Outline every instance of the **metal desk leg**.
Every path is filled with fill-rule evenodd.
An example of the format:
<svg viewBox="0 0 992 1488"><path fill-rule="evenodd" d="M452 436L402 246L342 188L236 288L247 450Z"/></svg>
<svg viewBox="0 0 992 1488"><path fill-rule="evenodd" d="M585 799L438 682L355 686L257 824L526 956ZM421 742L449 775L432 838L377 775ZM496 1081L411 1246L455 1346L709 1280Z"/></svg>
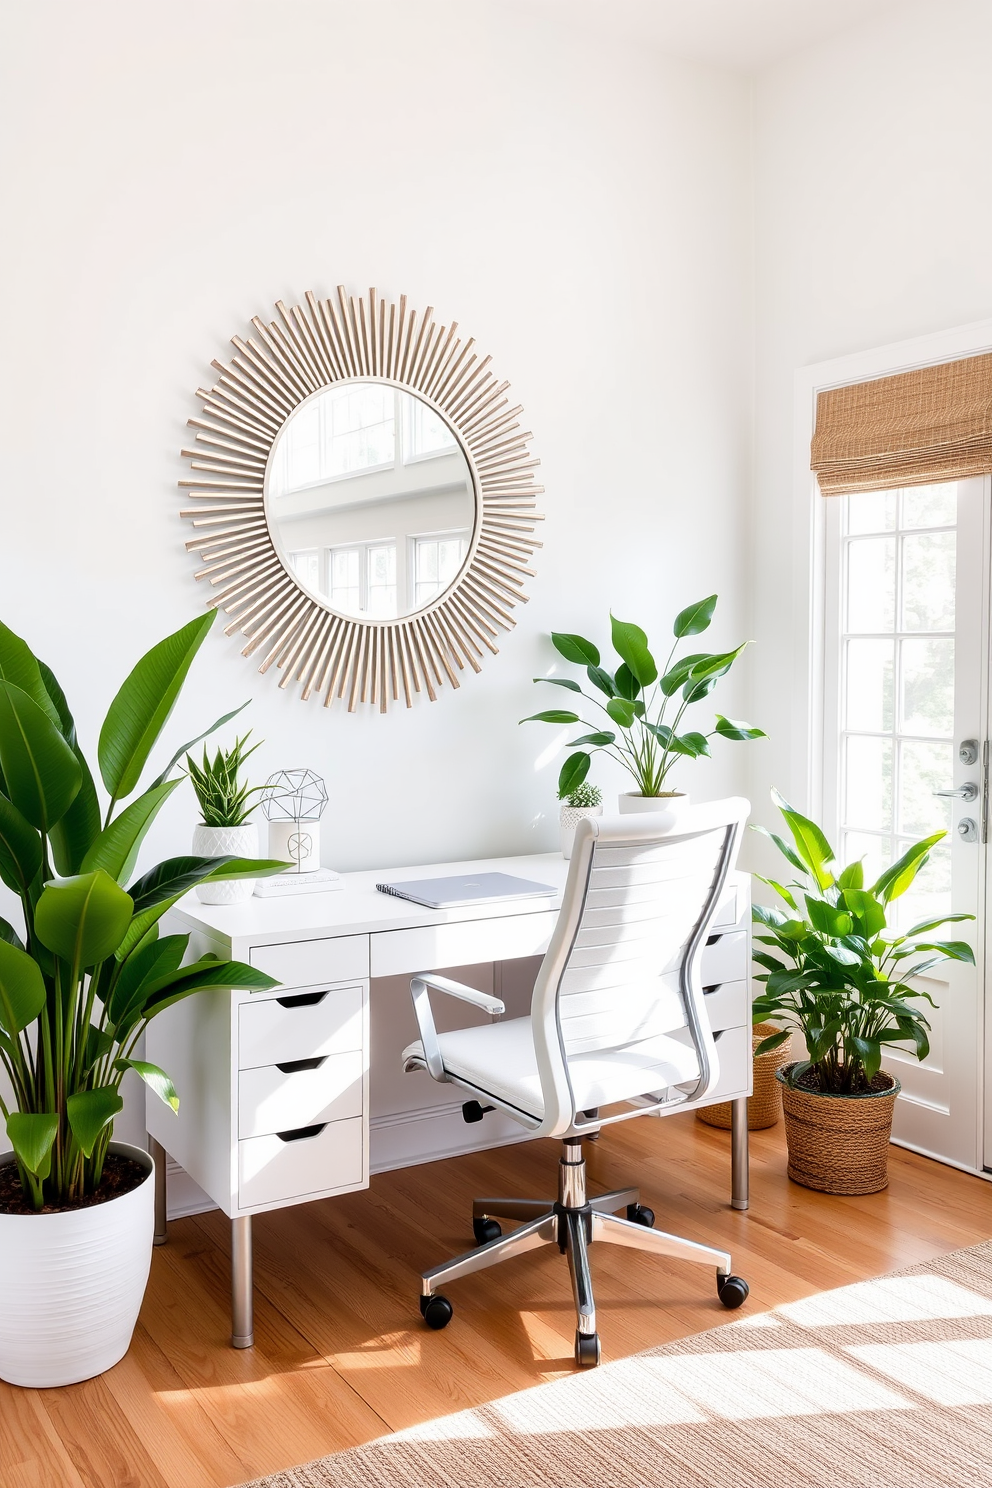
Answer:
<svg viewBox="0 0 992 1488"><path fill-rule="evenodd" d="M253 1347L253 1277L252 1224L251 1215L232 1219L232 1344L235 1349Z"/></svg>
<svg viewBox="0 0 992 1488"><path fill-rule="evenodd" d="M149 1149L154 1165L155 1174L154 1209L155 1214L154 1235L154 1246L164 1245L167 1240L167 1178L166 1173L167 1155L164 1149L153 1137L149 1139Z"/></svg>
<svg viewBox="0 0 992 1488"><path fill-rule="evenodd" d="M732 1209L746 1211L749 1207L749 1166L747 1097L739 1097L731 1102L732 1190Z"/></svg>

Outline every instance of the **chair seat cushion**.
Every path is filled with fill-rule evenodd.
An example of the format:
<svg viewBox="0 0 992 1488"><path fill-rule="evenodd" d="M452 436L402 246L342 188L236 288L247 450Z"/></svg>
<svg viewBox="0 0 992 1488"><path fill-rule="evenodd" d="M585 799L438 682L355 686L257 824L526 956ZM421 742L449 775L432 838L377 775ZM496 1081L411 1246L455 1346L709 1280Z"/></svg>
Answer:
<svg viewBox="0 0 992 1488"><path fill-rule="evenodd" d="M462 1081L540 1119L544 1109L530 1016L440 1034L437 1038L445 1070L456 1081ZM700 1072L695 1050L667 1034L661 1034L617 1048L570 1055L569 1068L577 1110L586 1110L643 1095L655 1093L697 1078ZM404 1050L403 1061L424 1058L419 1039Z"/></svg>

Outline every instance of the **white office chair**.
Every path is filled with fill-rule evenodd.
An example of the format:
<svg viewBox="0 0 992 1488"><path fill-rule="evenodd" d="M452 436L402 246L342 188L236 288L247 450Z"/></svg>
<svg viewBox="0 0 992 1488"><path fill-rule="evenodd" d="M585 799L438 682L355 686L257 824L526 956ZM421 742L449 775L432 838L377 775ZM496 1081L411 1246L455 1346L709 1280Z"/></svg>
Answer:
<svg viewBox="0 0 992 1488"><path fill-rule="evenodd" d="M732 1274L729 1253L652 1229L655 1217L632 1187L588 1199L581 1137L616 1121L663 1112L710 1092L719 1076L717 1048L709 1026L700 974L701 952L728 873L735 863L749 802L736 797L671 813L629 815L580 821L556 929L535 983L530 1016L437 1034L429 998L432 989L501 1015L505 1004L493 997L429 972L412 978L411 989L421 1037L403 1053L404 1069L427 1069L435 1080L459 1084L474 1097L463 1109L469 1121L486 1109L500 1108L537 1135L562 1138L557 1200L484 1198L472 1205L477 1248L422 1274L421 1312L432 1329L447 1326L454 1309L437 1287L545 1244L557 1244L568 1258L577 1315L576 1364L593 1367L601 1357L587 1251L589 1242L599 1240L716 1266L718 1296L727 1308L739 1307L748 1295L747 1283ZM496 1216L523 1222L504 1237Z"/></svg>

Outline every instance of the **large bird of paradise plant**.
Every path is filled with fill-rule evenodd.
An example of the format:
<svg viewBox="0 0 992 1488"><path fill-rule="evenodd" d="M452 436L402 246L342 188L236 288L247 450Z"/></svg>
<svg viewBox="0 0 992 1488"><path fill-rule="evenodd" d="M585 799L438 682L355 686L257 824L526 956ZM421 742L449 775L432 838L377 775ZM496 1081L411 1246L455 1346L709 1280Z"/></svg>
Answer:
<svg viewBox="0 0 992 1488"><path fill-rule="evenodd" d="M0 1060L13 1092L0 1106L26 1200L32 1208L71 1205L99 1187L115 1117L122 1110L121 1082L130 1069L176 1110L179 1100L168 1073L136 1056L147 1021L181 999L211 987L266 989L276 983L250 966L206 956L184 966L188 935L159 935L159 920L192 886L205 880L259 876L280 871L286 864L225 857L173 857L133 878L140 847L157 814L184 777L170 773L193 740L182 746L161 774L136 795L145 767L213 619L212 613L192 621L142 656L114 698L100 732L97 757L108 805L102 810L96 784L78 741L65 696L56 678L19 636L0 624L0 879L20 898L21 926L0 918Z"/></svg>

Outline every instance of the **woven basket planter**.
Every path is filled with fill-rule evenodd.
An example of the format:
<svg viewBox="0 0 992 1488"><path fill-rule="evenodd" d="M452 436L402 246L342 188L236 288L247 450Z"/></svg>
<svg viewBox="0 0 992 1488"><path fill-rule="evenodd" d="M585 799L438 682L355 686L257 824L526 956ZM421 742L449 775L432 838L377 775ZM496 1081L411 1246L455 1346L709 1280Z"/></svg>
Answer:
<svg viewBox="0 0 992 1488"><path fill-rule="evenodd" d="M775 1078L778 1069L789 1060L789 1046L787 1042L778 1048L753 1059L753 1093L747 1100L748 1130L765 1129L776 1124L782 1112L781 1090ZM723 1102L696 1110L697 1119L705 1124L723 1129L731 1129L731 1102ZM752 1050L765 1038L781 1030L775 1025L768 1022L753 1027Z"/></svg>
<svg viewBox="0 0 992 1488"><path fill-rule="evenodd" d="M801 1066L790 1063L775 1073L781 1087L788 1151L788 1177L807 1188L839 1195L873 1194L888 1186L887 1160L895 1100L901 1088L899 1081L889 1075L890 1089L857 1095L830 1094L796 1089L787 1083L790 1073Z"/></svg>

